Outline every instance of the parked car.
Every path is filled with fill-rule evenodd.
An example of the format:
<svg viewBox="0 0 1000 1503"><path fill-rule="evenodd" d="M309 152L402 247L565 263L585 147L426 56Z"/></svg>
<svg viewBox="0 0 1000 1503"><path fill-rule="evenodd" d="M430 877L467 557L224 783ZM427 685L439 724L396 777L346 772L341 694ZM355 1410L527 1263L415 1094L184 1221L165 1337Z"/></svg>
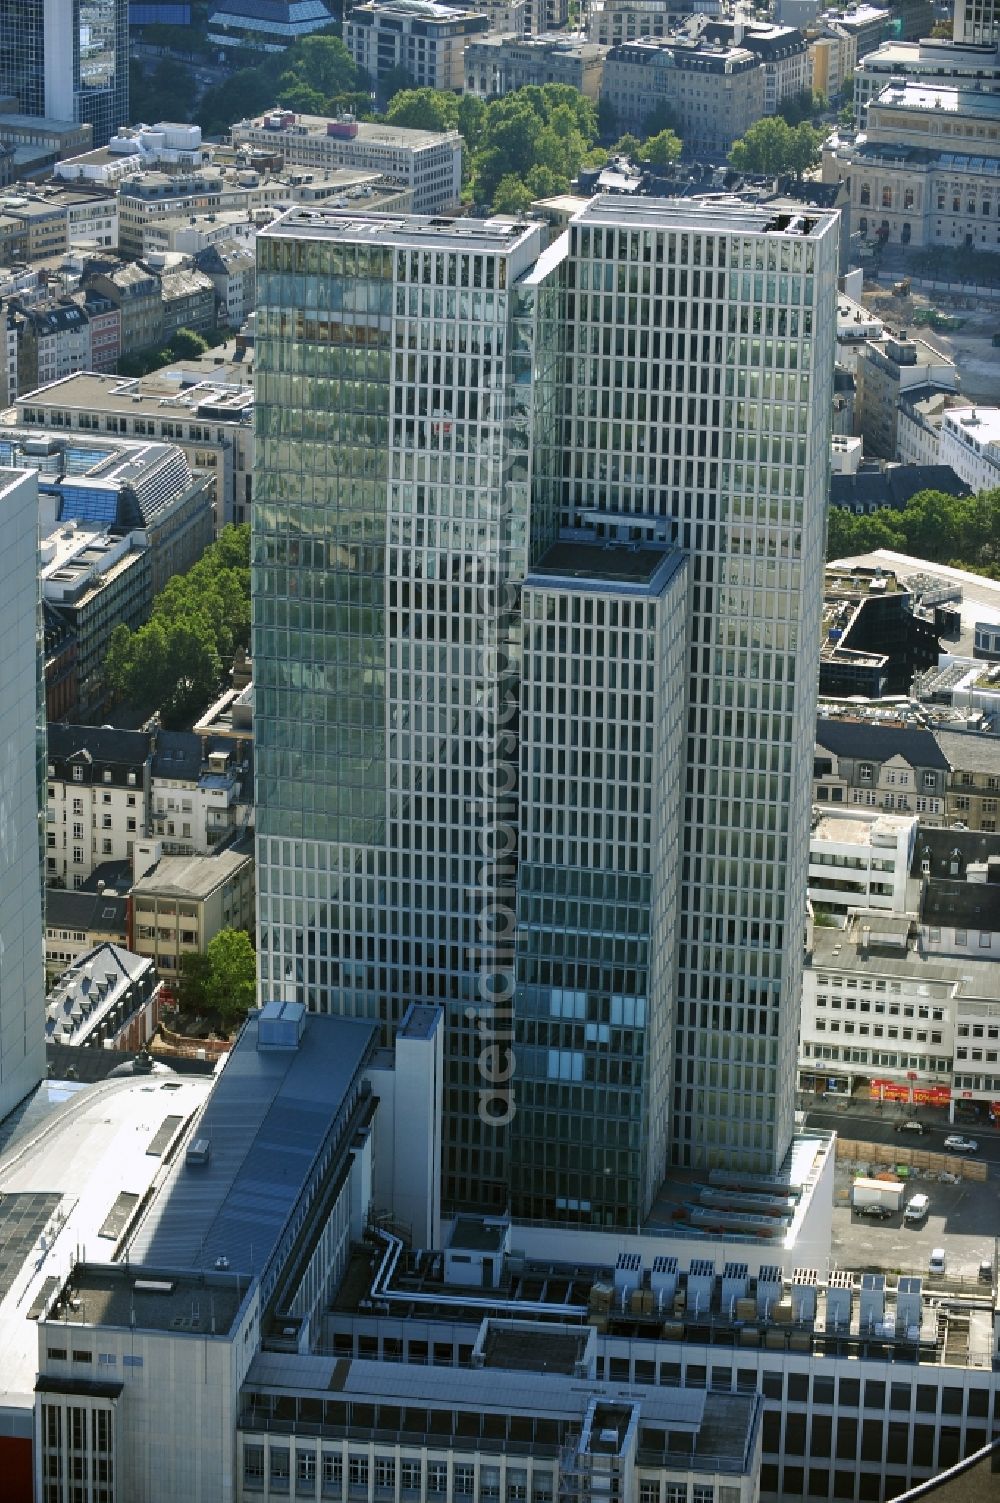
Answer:
<svg viewBox="0 0 1000 1503"><path fill-rule="evenodd" d="M978 1276L981 1281L992 1283L993 1277L993 1264L992 1260L988 1258L980 1261L978 1269Z"/></svg>
<svg viewBox="0 0 1000 1503"><path fill-rule="evenodd" d="M873 1203L864 1205L858 1208L858 1214L873 1219L881 1220L889 1218L893 1213L888 1207L878 1204Z"/></svg>
<svg viewBox="0 0 1000 1503"><path fill-rule="evenodd" d="M946 1270L946 1254L944 1248L934 1248L931 1253L928 1260L928 1273L932 1275L943 1275Z"/></svg>
<svg viewBox="0 0 1000 1503"><path fill-rule="evenodd" d="M919 1193L913 1195L907 1203L904 1212L904 1220L911 1222L922 1221L928 1214L930 1202L927 1194Z"/></svg>
<svg viewBox="0 0 1000 1503"><path fill-rule="evenodd" d="M917 1120L906 1120L895 1124L895 1131L911 1133L923 1135L927 1130L924 1124Z"/></svg>
<svg viewBox="0 0 1000 1503"><path fill-rule="evenodd" d="M945 1138L943 1146L947 1151L969 1154L976 1153L978 1149L978 1141L964 1136L952 1134Z"/></svg>

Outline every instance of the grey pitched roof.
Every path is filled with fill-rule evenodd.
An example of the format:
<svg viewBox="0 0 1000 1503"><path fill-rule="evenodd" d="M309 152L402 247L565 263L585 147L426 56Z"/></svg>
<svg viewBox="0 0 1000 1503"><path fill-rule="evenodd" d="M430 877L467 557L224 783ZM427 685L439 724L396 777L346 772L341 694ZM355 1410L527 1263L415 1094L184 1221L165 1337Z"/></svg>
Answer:
<svg viewBox="0 0 1000 1503"><path fill-rule="evenodd" d="M127 898L112 892L101 893L51 888L46 890L46 925L95 933L120 934L127 931Z"/></svg>
<svg viewBox="0 0 1000 1503"><path fill-rule="evenodd" d="M196 780L200 774L202 765L201 739L192 732L162 730L157 732L151 773L157 778Z"/></svg>
<svg viewBox="0 0 1000 1503"><path fill-rule="evenodd" d="M48 760L67 760L85 751L93 762L139 766L145 761L149 751L150 737L147 732L93 726L53 723L48 726Z"/></svg>
<svg viewBox="0 0 1000 1503"><path fill-rule="evenodd" d="M925 892L921 918L925 924L992 931L1000 930L1000 884L986 884L958 880L948 881L934 881L929 883Z"/></svg>
<svg viewBox="0 0 1000 1503"><path fill-rule="evenodd" d="M921 876L923 860L928 859L931 864L931 877L949 878L952 852L959 851L963 877L969 863L986 863L991 859L1000 860L1000 833L992 833L921 825L915 845L911 865L911 876Z"/></svg>
<svg viewBox="0 0 1000 1503"><path fill-rule="evenodd" d="M951 767L957 770L1000 775L1000 738L975 732L945 731L938 730L934 734L943 753Z"/></svg>
<svg viewBox="0 0 1000 1503"><path fill-rule="evenodd" d="M855 758L882 763L897 755L901 756L914 768L949 770L949 762L934 733L918 728L902 726L885 726L862 720L849 720L820 717L817 722L816 742L837 757Z"/></svg>
<svg viewBox="0 0 1000 1503"><path fill-rule="evenodd" d="M901 511L917 493L926 490L936 490L959 498L972 494L969 487L948 465L895 465L882 470L862 470L854 475L835 475L831 477L830 499L833 506L852 508L856 506L889 508Z"/></svg>

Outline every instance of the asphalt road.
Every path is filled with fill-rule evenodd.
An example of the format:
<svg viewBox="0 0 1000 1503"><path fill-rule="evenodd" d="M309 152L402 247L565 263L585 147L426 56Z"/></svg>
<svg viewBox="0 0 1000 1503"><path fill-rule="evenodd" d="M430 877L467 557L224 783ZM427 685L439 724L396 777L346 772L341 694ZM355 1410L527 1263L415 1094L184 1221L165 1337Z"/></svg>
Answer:
<svg viewBox="0 0 1000 1503"><path fill-rule="evenodd" d="M976 1140L979 1146L975 1156L989 1163L1000 1163L1000 1136L995 1129L981 1129L978 1124L931 1127L921 1135L913 1133L896 1133L893 1124L901 1118L896 1108L879 1113L875 1110L868 1115L852 1107L841 1110L808 1110L806 1124L837 1132L843 1137L853 1137L880 1144L891 1144L942 1152L945 1137L956 1133Z"/></svg>

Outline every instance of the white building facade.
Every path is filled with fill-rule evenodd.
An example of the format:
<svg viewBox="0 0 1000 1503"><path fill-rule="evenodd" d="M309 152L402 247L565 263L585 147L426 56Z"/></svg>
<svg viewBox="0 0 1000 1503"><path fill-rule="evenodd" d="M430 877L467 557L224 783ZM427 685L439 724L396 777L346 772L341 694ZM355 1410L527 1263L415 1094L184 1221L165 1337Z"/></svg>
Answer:
<svg viewBox="0 0 1000 1503"><path fill-rule="evenodd" d="M1000 488L1000 407L955 407L944 413L940 431L939 463L950 465L974 492Z"/></svg>

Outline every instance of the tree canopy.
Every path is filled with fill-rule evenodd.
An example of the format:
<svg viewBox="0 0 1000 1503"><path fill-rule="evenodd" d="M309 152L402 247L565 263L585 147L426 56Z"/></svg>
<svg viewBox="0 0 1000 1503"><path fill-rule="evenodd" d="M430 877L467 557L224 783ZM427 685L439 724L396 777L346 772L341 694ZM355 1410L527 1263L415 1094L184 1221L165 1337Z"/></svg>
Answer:
<svg viewBox="0 0 1000 1503"><path fill-rule="evenodd" d="M404 89L393 96L386 112L387 121L398 126L439 132L458 128L459 98L452 92L423 87L414 89Z"/></svg>
<svg viewBox="0 0 1000 1503"><path fill-rule="evenodd" d="M227 130L234 121L277 105L302 113L335 114L342 110L361 112L371 109L370 86L366 75L357 68L340 37L326 30L296 39L285 51L266 55L259 64L237 70L220 84L206 90L197 109L197 118L207 132Z"/></svg>
<svg viewBox="0 0 1000 1503"><path fill-rule="evenodd" d="M150 621L134 632L122 624L113 630L105 663L105 678L108 691L115 700L126 699L143 708L160 708L165 725L183 725L207 706L221 686L224 671L237 649L248 645L250 626L249 566L249 526L227 527L188 573L171 578L155 600Z"/></svg>
<svg viewBox="0 0 1000 1503"><path fill-rule="evenodd" d="M792 128L782 116L764 117L754 123L741 139L735 141L729 155L730 164L738 171L766 175L792 173L799 177L819 160L819 150L822 134L805 121Z"/></svg>
<svg viewBox="0 0 1000 1503"><path fill-rule="evenodd" d="M884 548L909 554L926 560L969 569L1000 579L1000 487L963 498L932 490L918 492L902 510L883 508L865 516L834 506L829 513L827 556L832 560Z"/></svg>
<svg viewBox="0 0 1000 1503"><path fill-rule="evenodd" d="M243 930L223 929L209 942L206 953L190 953L181 958L180 1004L186 1014L215 1013L224 1028L231 1029L239 1023L256 1001L256 957L250 937Z"/></svg>
<svg viewBox="0 0 1000 1503"><path fill-rule="evenodd" d="M568 85L528 86L482 106L480 111L459 111L458 129L470 131L466 138L471 157L471 190L474 201L501 211L516 212L536 198L566 192L597 141L597 111L593 102Z"/></svg>

